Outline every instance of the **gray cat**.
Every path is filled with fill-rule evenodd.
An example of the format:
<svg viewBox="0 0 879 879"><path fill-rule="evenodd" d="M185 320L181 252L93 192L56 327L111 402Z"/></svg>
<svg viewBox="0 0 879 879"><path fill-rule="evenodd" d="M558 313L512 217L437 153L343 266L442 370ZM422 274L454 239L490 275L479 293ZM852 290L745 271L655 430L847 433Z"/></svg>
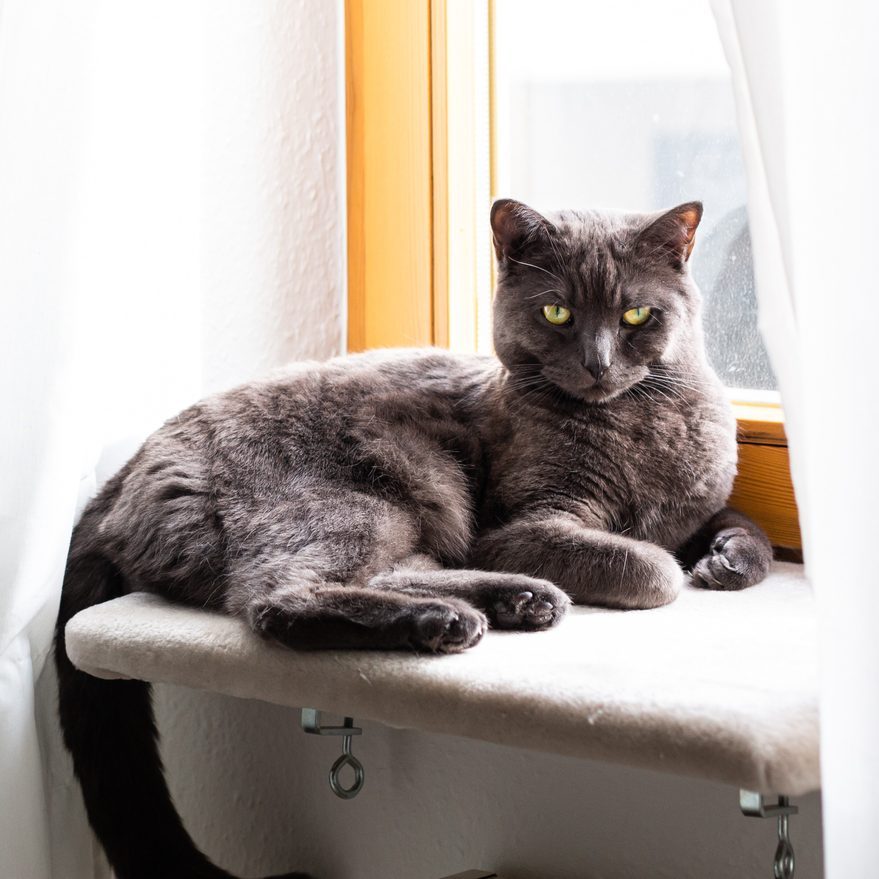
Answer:
<svg viewBox="0 0 879 879"><path fill-rule="evenodd" d="M160 767L147 683L97 680L74 670L64 651L64 624L81 608L139 589L243 617L257 634L295 648L399 648L441 654L473 647L490 627L536 631L558 623L572 601L618 608L652 608L674 600L689 568L695 584L715 589L741 589L764 578L772 555L767 538L753 522L725 507L736 469L735 424L724 391L705 360L698 292L687 266L702 208L696 201L659 214L540 213L509 199L491 209L499 275L494 314L496 359L435 350L381 351L300 367L201 401L163 425L88 506L73 536L55 639L62 727L83 789L90 819L120 879L229 877L195 848L173 808Z"/></svg>

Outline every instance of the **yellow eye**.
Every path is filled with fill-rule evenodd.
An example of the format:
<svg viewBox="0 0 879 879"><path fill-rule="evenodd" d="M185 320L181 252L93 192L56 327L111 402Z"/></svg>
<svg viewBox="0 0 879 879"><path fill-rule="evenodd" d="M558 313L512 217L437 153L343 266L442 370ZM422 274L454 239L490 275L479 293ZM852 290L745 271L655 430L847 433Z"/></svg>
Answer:
<svg viewBox="0 0 879 879"><path fill-rule="evenodd" d="M571 311L563 306L559 305L545 305L542 310L547 321L554 325L559 326L566 324L571 319Z"/></svg>
<svg viewBox="0 0 879 879"><path fill-rule="evenodd" d="M623 313L622 318L623 322L631 326L637 326L642 325L650 318L652 308L645 306L632 308Z"/></svg>

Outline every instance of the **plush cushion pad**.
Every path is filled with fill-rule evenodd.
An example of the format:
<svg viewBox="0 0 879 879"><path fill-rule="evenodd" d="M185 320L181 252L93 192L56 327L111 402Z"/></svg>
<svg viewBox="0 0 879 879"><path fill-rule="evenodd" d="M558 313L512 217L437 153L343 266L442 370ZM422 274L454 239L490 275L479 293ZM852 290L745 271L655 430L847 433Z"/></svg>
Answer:
<svg viewBox="0 0 879 879"><path fill-rule="evenodd" d="M556 629L539 633L491 632L471 651L453 656L418 656L405 653L357 651L296 652L261 641L238 619L172 604L151 594L133 594L88 609L71 620L67 628L68 653L78 668L101 677L124 677L172 683L290 706L307 706L399 727L458 735L533 750L615 762L710 779L768 793L801 794L819 787L816 620L812 594L799 565L777 563L766 582L740 593L709 592L687 587L674 605L650 611L626 612L577 607Z"/></svg>

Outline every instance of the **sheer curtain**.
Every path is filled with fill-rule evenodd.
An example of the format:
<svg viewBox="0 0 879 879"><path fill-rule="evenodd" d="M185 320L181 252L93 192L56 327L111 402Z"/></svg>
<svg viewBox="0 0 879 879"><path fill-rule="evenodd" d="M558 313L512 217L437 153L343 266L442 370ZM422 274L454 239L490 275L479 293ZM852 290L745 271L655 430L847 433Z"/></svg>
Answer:
<svg viewBox="0 0 879 879"><path fill-rule="evenodd" d="M342 349L341 92L338 4L315 0L287 3L65 3L60 0L0 0L0 403L0 791L0 876L12 879L88 879L106 874L85 822L81 801L55 722L50 642L68 543L77 510L152 428L195 398L293 359L333 355Z"/></svg>
<svg viewBox="0 0 879 879"><path fill-rule="evenodd" d="M879 387L875 381L876 333L874 305L879 298L876 252L879 224L879 6L871 2L830 3L825 0L711 0L733 75L749 180L749 206L762 328L784 399L793 471L804 535L806 570L816 592L821 622L822 775L826 874L829 879L873 876L879 857L879 573L875 558L879 469L874 464L879 443ZM774 650L784 650L784 632L780 632Z"/></svg>
<svg viewBox="0 0 879 879"><path fill-rule="evenodd" d="M75 191L86 90L85 54L92 22L88 14L79 16L57 4L31 9L8 0L0 8L0 265L2 389L0 500L0 780L4 802L0 814L0 873L5 876L43 879L50 875L50 834L41 755L37 732L37 700L34 683L46 660L61 575L89 440L77 427L79 406L72 331L76 306L71 286ZM89 859L89 838L72 817L70 843Z"/></svg>

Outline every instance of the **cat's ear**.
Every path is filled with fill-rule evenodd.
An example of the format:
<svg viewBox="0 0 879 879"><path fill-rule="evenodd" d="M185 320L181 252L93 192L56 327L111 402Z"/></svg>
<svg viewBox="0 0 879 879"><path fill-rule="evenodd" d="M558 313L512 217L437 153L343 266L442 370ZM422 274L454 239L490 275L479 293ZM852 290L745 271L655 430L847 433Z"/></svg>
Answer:
<svg viewBox="0 0 879 879"><path fill-rule="evenodd" d="M530 248L545 241L552 224L538 212L524 204L512 199L498 199L492 205L490 217L494 245L498 261L524 253Z"/></svg>
<svg viewBox="0 0 879 879"><path fill-rule="evenodd" d="M676 268L682 268L689 258L695 244L695 234L703 213L702 202L694 201L682 204L653 218L639 235L639 242L649 256L668 258Z"/></svg>

